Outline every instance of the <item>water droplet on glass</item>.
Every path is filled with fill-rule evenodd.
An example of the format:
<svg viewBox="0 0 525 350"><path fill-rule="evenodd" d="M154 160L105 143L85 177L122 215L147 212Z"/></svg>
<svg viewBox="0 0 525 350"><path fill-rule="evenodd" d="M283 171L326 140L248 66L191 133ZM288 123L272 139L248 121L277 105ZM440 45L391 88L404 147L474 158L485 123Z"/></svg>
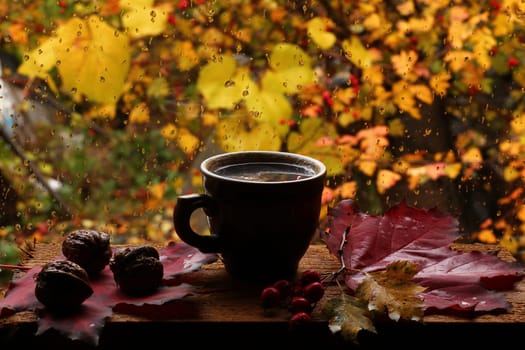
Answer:
<svg viewBox="0 0 525 350"><path fill-rule="evenodd" d="M104 83L105 81L105 77L104 76L100 76L100 79L99 79L101 83Z"/></svg>
<svg viewBox="0 0 525 350"><path fill-rule="evenodd" d="M249 95L249 91L248 90L244 90L242 93L242 96L245 97Z"/></svg>
<svg viewBox="0 0 525 350"><path fill-rule="evenodd" d="M236 83L232 80L227 80L224 85L226 87L233 87L235 84Z"/></svg>

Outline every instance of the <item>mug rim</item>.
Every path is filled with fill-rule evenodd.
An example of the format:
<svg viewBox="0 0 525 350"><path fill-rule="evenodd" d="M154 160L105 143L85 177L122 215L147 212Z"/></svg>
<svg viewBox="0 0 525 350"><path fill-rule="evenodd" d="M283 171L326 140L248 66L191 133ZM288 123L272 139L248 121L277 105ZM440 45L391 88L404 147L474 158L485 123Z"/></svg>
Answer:
<svg viewBox="0 0 525 350"><path fill-rule="evenodd" d="M320 178L324 178L327 172L326 165L322 162L312 157L297 153L280 151L249 150L251 151L240 151L226 152L214 155L207 158L201 162L200 167L201 172L206 176L215 178L227 181L244 183L273 185L283 183L296 183L313 181ZM255 154L263 156L267 155L274 156L280 156L294 158L300 160L304 164L312 166L314 173L313 175L299 179L283 181L273 181L269 182L265 181L257 181L234 178L220 175L209 169L209 165L218 160L228 158L234 157L237 155L243 155L246 154Z"/></svg>

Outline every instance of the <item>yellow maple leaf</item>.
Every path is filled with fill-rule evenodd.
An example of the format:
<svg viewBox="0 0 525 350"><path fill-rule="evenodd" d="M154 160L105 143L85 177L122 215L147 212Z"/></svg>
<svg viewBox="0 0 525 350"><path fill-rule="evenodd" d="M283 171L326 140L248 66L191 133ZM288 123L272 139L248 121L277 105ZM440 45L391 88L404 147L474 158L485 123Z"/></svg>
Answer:
<svg viewBox="0 0 525 350"><path fill-rule="evenodd" d="M149 109L146 103L140 103L131 110L129 117L129 122L132 124L141 124L149 122L150 118Z"/></svg>
<svg viewBox="0 0 525 350"><path fill-rule="evenodd" d="M501 12L497 14L492 22L493 32L494 36L499 37L504 37L513 33L514 29L514 25L513 21L509 21L509 16L505 13Z"/></svg>
<svg viewBox="0 0 525 350"><path fill-rule="evenodd" d="M243 115L240 111L236 114L232 115L227 118L220 121L216 128L216 141L223 150L228 152L233 151L256 150L269 150L276 151L280 149L282 143L278 132L273 126L268 123L258 123L248 115Z"/></svg>
<svg viewBox="0 0 525 350"><path fill-rule="evenodd" d="M522 113L518 115L515 115L511 121L510 125L513 132L514 133L519 135L525 133L525 113Z"/></svg>
<svg viewBox="0 0 525 350"><path fill-rule="evenodd" d="M408 51L402 50L399 55L394 55L390 58L395 71L398 75L404 79L406 79L413 70L415 65L417 62L419 57L416 51L412 50Z"/></svg>
<svg viewBox="0 0 525 350"><path fill-rule="evenodd" d="M447 94L450 84L449 82L451 78L451 74L445 71L443 71L436 74L431 77L429 83L430 87L434 90L435 93L443 97Z"/></svg>
<svg viewBox="0 0 525 350"><path fill-rule="evenodd" d="M173 5L168 3L164 3L154 7L154 0L148 0L133 1L129 0L119 0L120 5L124 10L121 16L123 25L130 37L134 38L138 38L146 36L155 36L162 33L166 30L168 15L173 11Z"/></svg>
<svg viewBox="0 0 525 350"><path fill-rule="evenodd" d="M27 44L28 42L28 36L27 32L23 23L13 23L9 25L8 30L9 36L14 44L22 46Z"/></svg>
<svg viewBox="0 0 525 350"><path fill-rule="evenodd" d="M188 40L183 41L176 41L172 50L175 59L177 63L177 68L182 71L186 71L191 69L199 63L199 57L193 46L192 42Z"/></svg>
<svg viewBox="0 0 525 350"><path fill-rule="evenodd" d="M278 82L275 84L264 83L262 88L278 89L288 94L293 94L298 92L305 86L314 82L314 72L311 66L311 58L297 45L287 43L278 44L273 48L269 58L269 66L273 71L273 75L271 79Z"/></svg>
<svg viewBox="0 0 525 350"><path fill-rule="evenodd" d="M377 163L376 161L363 159L358 161L357 162L358 169L363 173L368 176L373 176L375 172L377 167Z"/></svg>
<svg viewBox="0 0 525 350"><path fill-rule="evenodd" d="M389 189L392 187L402 178L400 174L397 173L387 169L380 169L378 172L376 180L376 185L378 192L378 193L383 194Z"/></svg>
<svg viewBox="0 0 525 350"><path fill-rule="evenodd" d="M234 108L237 103L242 99L242 94L246 86L250 84L249 73L238 69L235 59L228 54L223 56L219 56L202 67L199 73L196 85L198 89L203 96L208 107L211 108Z"/></svg>
<svg viewBox="0 0 525 350"><path fill-rule="evenodd" d="M342 45L345 55L353 64L362 69L364 69L371 66L373 62L374 58L373 54L363 45L359 37L354 35L348 40L343 41Z"/></svg>
<svg viewBox="0 0 525 350"><path fill-rule="evenodd" d="M450 68L453 72L457 72L463 69L464 66L472 59L474 54L472 52L464 50L451 50L446 53L444 57L444 61L447 62Z"/></svg>
<svg viewBox="0 0 525 350"><path fill-rule="evenodd" d="M161 131L161 135L165 138L169 140L176 140L177 136L178 130L175 124L171 123L169 123L162 127Z"/></svg>
<svg viewBox="0 0 525 350"><path fill-rule="evenodd" d="M445 167L445 173L449 178L453 179L457 177L459 175L462 168L462 167L461 163L454 163L452 164L447 164Z"/></svg>
<svg viewBox="0 0 525 350"><path fill-rule="evenodd" d="M314 43L324 50L329 49L335 44L336 40L336 36L331 32L326 29L331 27L335 24L328 18L315 17L307 22L307 33L312 39Z"/></svg>
<svg viewBox="0 0 525 350"><path fill-rule="evenodd" d="M361 282L356 291L356 296L368 302L368 309L387 315L391 319L395 321L403 320L422 321L423 317L423 299L418 295L426 289L410 280L417 271L416 265L406 261L393 261L388 265L386 270L372 272Z"/></svg>
<svg viewBox="0 0 525 350"><path fill-rule="evenodd" d="M489 54L490 50L495 47L497 43L494 35L488 27L484 27L476 30L473 34L471 39L474 44L473 51L475 57L478 63L483 70L487 70L491 68L491 58Z"/></svg>
<svg viewBox="0 0 525 350"><path fill-rule="evenodd" d="M244 98L247 110L251 112L255 119L259 122L268 123L274 127L279 133L279 135L283 136L288 132L289 128L288 121L291 119L293 112L292 106L284 94L277 89L272 89L272 85L270 82L263 79L263 88L259 89L257 85L252 85L245 90Z"/></svg>
<svg viewBox="0 0 525 350"><path fill-rule="evenodd" d="M415 101L414 95L408 87L409 85L406 81L399 81L394 83L392 89L393 100L400 110L409 114L416 119L421 119L421 114L419 108L417 108L416 99Z"/></svg>
<svg viewBox="0 0 525 350"><path fill-rule="evenodd" d="M55 35L27 55L28 59L19 67L19 72L32 77L46 75L51 68L56 65L61 78L63 90L71 94L77 99L82 95L95 102L110 104L115 104L123 91L124 84L130 65L130 54L128 37L119 32L96 16L91 16L85 20L78 18L74 18L59 26Z"/></svg>
<svg viewBox="0 0 525 350"><path fill-rule="evenodd" d="M410 85L410 89L412 94L418 99L423 102L427 104L431 104L433 101L433 96L432 92L428 86L421 84L417 84L415 85Z"/></svg>
<svg viewBox="0 0 525 350"><path fill-rule="evenodd" d="M480 149L476 147L470 147L461 157L462 161L466 163L477 164L479 164L483 159Z"/></svg>
<svg viewBox="0 0 525 350"><path fill-rule="evenodd" d="M200 139L196 136L191 133L191 131L186 128L180 128L177 133L176 137L179 148L185 153L189 155L194 154L200 146Z"/></svg>

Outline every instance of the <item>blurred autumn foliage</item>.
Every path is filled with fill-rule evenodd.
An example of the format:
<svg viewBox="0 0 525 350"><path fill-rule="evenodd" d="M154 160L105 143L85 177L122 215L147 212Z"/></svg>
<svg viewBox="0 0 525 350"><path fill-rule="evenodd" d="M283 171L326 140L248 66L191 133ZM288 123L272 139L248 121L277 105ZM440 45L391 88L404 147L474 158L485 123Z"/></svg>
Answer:
<svg viewBox="0 0 525 350"><path fill-rule="evenodd" d="M113 234L115 242L177 239L171 223L171 212L178 194L200 190L199 160L216 152L253 149L280 150L306 154L325 162L330 172L324 196L325 208L352 197L364 211L380 214L400 200L419 208L436 208L458 216L466 240L503 244L520 260L525 260L525 162L525 28L523 18L525 4L519 0L342 0L338 1L160 0L57 0L0 1L0 6L0 28L2 75L0 122L4 129L0 147L0 188L6 201L0 208L0 240L19 243L31 239L44 239L49 232L63 232L74 226L98 227Z"/></svg>

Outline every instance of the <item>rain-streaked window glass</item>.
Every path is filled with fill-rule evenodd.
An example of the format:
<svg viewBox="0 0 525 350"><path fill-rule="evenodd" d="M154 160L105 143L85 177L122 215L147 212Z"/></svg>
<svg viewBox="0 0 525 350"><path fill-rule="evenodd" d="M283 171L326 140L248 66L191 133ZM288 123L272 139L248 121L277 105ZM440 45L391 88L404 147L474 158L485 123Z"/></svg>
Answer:
<svg viewBox="0 0 525 350"><path fill-rule="evenodd" d="M201 191L200 161L214 154L243 150L272 150L304 154L324 162L328 169L319 228L325 226L328 209L342 200L353 199L365 213L382 214L400 202L425 210L434 208L457 217L464 241L503 245L519 260L525 260L525 212L523 184L525 172L525 29L522 2L513 0L451 1L322 1L122 0L78 1L73 0L0 1L0 264L18 264L21 252L78 228L92 228L109 233L114 244L160 243L178 239L171 218L178 195ZM203 217L196 216L194 225L206 234L207 224ZM4 283L10 276L10 270L0 272Z"/></svg>

